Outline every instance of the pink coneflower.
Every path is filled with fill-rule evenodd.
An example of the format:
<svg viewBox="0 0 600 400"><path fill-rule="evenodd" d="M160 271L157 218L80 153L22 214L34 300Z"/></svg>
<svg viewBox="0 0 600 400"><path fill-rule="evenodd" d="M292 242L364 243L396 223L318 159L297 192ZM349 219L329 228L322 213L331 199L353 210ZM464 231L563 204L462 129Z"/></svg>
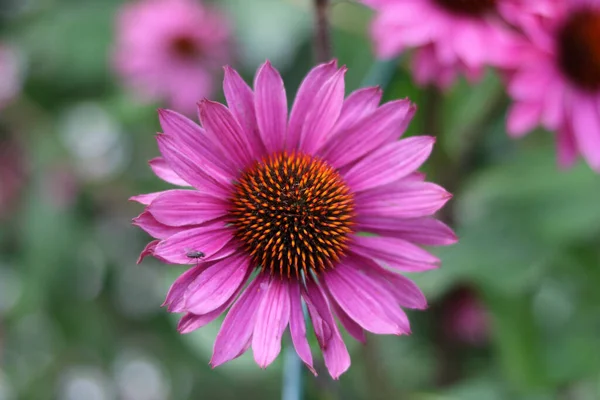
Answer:
<svg viewBox="0 0 600 400"><path fill-rule="evenodd" d="M485 344L489 337L489 319L487 311L475 291L471 288L467 286L458 286L448 293L441 302L441 307L440 312L442 321L441 322L444 334L447 338L455 342L478 346Z"/></svg>
<svg viewBox="0 0 600 400"><path fill-rule="evenodd" d="M231 306L216 339L211 365L216 366L238 357L251 346L257 363L266 368L279 354L282 335L289 324L292 341L301 359L314 372L302 308L305 303L329 373L336 379L350 366L350 359L336 322L336 317L349 334L361 342L365 340L364 332L401 335L410 333L409 322L401 307L424 309L427 302L418 287L398 272L427 270L438 267L439 260L417 245L449 245L457 240L451 229L431 217L451 196L441 187L426 181L416 170L429 156L435 139L425 136L397 140L406 128L416 109L407 99L393 101L380 106L381 91L375 87L358 90L344 100L344 69L332 62L315 67L303 81L288 119L286 93L280 74L267 62L258 70L253 91L232 68L225 68L224 91L229 108L205 99L198 104L201 127L173 111L160 110L159 116L164 133L156 136L162 157L150 161L155 174L170 183L193 187L137 196L132 198L148 207L134 222L155 238L142 253L174 264L195 264L173 283L165 302L170 312L185 313L178 326L183 334L208 324Z"/></svg>
<svg viewBox="0 0 600 400"><path fill-rule="evenodd" d="M170 106L182 112L193 112L196 100L213 93L213 81L221 66L229 60L230 48L230 31L227 20L216 10L201 4L200 0L143 0L123 6L118 18L115 68L129 86L133 87L141 97L166 100Z"/></svg>
<svg viewBox="0 0 600 400"><path fill-rule="evenodd" d="M588 0L557 1L550 7L545 7L543 13L530 6L515 7L506 11L507 19L520 23L529 41L524 47L518 66L510 78L508 92L515 102L510 111L507 123L509 133L515 136L522 136L541 123L544 127L557 133L558 161L564 167L572 165L580 152L594 170L600 172L600 2Z"/></svg>
<svg viewBox="0 0 600 400"><path fill-rule="evenodd" d="M486 65L507 66L513 64L516 37L503 23L497 15L497 0L360 0L365 4L374 8L377 14L373 22L371 35L375 43L376 54L383 58L390 58L398 55L409 49L415 49L412 65L413 74L419 85L432 83L444 88L452 84L458 73L463 74L471 81L477 81Z"/></svg>

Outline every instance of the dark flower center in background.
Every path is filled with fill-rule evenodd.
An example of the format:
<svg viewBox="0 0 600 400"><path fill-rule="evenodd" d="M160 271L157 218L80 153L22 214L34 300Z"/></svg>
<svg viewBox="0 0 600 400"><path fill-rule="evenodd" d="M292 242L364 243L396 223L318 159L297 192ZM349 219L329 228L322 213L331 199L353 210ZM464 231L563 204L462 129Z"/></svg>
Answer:
<svg viewBox="0 0 600 400"><path fill-rule="evenodd" d="M495 9L496 0L434 0L438 5L451 12L457 14L473 16L479 16Z"/></svg>
<svg viewBox="0 0 600 400"><path fill-rule="evenodd" d="M584 89L592 91L600 89L600 11L582 10L573 14L566 22L558 34L558 60L560 67L565 75L574 83Z"/></svg>
<svg viewBox="0 0 600 400"><path fill-rule="evenodd" d="M197 58L200 54L200 49L196 41L191 37L181 35L183 36L177 36L171 40L171 48L174 54L182 58Z"/></svg>
<svg viewBox="0 0 600 400"><path fill-rule="evenodd" d="M231 199L230 221L236 228L236 236L242 243L251 256L256 266L272 275L300 279L301 271L309 278L311 271L316 274L335 265L347 248L348 234L352 232L354 209L354 200L349 188L335 169L320 160L301 153L279 153L264 159L245 171L236 185L236 190Z"/></svg>

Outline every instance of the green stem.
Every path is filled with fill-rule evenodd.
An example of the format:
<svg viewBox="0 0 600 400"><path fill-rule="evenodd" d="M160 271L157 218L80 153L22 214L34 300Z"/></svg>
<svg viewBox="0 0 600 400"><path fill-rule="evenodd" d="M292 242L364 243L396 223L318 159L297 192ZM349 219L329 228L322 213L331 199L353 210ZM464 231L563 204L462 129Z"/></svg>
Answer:
<svg viewBox="0 0 600 400"><path fill-rule="evenodd" d="M291 342L289 342L286 347L284 355L283 380L282 400L301 400L303 396L303 389L302 376L303 374L301 361L296 352Z"/></svg>

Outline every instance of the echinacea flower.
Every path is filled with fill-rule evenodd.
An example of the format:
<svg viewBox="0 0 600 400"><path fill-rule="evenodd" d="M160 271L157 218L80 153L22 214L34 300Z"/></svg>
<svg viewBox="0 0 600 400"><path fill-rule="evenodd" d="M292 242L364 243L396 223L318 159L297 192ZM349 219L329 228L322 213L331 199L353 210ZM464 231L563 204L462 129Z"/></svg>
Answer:
<svg viewBox="0 0 600 400"><path fill-rule="evenodd" d="M449 245L457 240L451 229L431 216L451 198L442 187L424 181L424 176L415 172L430 154L435 139L427 136L412 137L398 141L417 109L406 98L379 105L382 93L376 87L361 89L344 98L346 68L338 68L335 61L315 67L302 82L288 118L286 92L280 74L267 62L258 70L253 91L232 68L225 67L224 90L228 107L205 99L199 103L200 126L172 111L160 110L159 117L164 132L156 137L162 157L150 161L153 171L166 182L189 187L133 197L147 208L134 222L156 239L147 246L140 257L151 255L170 264L195 264L174 282L164 302L170 312L185 313L178 326L183 334L204 326L231 307L217 336L211 363L213 367L238 357L251 346L258 366L267 367L279 354L283 333L289 325L292 342L301 359L314 372L302 305L304 301L329 372L335 379L350 366L350 359L335 317L354 339L365 341L365 332L400 335L410 333L409 321L401 307L424 309L427 301L416 285L399 273L429 270L438 267L439 260L417 245Z"/></svg>
<svg viewBox="0 0 600 400"><path fill-rule="evenodd" d="M507 123L509 133L517 137L526 134L539 124L552 131L557 131L558 164L566 168L573 164L580 153L595 172L600 172L600 2L589 0L556 1L552 3L542 0L544 12L524 6L516 6L506 11L507 19L518 22L529 40L523 47L518 66L511 74L508 91L514 102L509 112Z"/></svg>
<svg viewBox="0 0 600 400"><path fill-rule="evenodd" d="M134 89L140 97L166 101L170 106L182 112L190 113L194 111L194 104L198 99L213 93L213 81L221 66L229 61L231 34L227 19L219 11L205 5L198 0L141 0L124 5L118 17L115 56L115 68L123 78L126 84Z"/></svg>
<svg viewBox="0 0 600 400"><path fill-rule="evenodd" d="M474 346L480 346L486 343L489 338L489 318L488 313L477 293L472 287L461 285L452 289L440 302L440 310L441 326L443 330L443 335L448 339L454 342L462 343Z"/></svg>
<svg viewBox="0 0 600 400"><path fill-rule="evenodd" d="M365 4L375 9L376 15L372 25L371 35L375 45L375 51L378 57L389 58L402 54L406 49L414 49L414 55L412 59L412 71L416 82L422 85L433 84L445 89L453 83L458 74L464 74L471 82L480 78L485 66L489 65L506 67L513 64L517 36L509 30L497 14L497 4L500 0L360 0Z"/></svg>

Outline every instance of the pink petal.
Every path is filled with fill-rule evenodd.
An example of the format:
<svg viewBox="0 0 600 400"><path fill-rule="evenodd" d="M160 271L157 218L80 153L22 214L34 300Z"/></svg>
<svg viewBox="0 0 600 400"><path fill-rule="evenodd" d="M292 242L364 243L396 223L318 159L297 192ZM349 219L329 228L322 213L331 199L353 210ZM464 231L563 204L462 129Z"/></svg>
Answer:
<svg viewBox="0 0 600 400"><path fill-rule="evenodd" d="M379 148L385 144L394 142L403 134L416 111L416 107L406 99L388 102L371 113L367 113L360 119L351 124L347 122L347 127L343 129L335 128L335 134L318 153L332 165L340 168Z"/></svg>
<svg viewBox="0 0 600 400"><path fill-rule="evenodd" d="M342 325L346 330L350 336L351 336L356 340L362 343L366 343L366 338L365 333L361 326L357 324L354 320L347 315L336 302L332 302L332 306L337 317Z"/></svg>
<svg viewBox="0 0 600 400"><path fill-rule="evenodd" d="M573 128L576 140L579 150L593 170L600 173L600 106L597 100L589 95L581 95L574 98L576 106L572 111Z"/></svg>
<svg viewBox="0 0 600 400"><path fill-rule="evenodd" d="M414 218L427 216L431 215L440 209L452 196L441 187L435 184L428 182L403 182L399 182L360 193L355 196L357 214L363 216L374 216L396 218Z"/></svg>
<svg viewBox="0 0 600 400"><path fill-rule="evenodd" d="M265 281L265 274L259 274L250 284L233 306L225 318L214 343L213 354L210 364L213 368L235 358L240 356L247 349L247 345L252 336L255 325L257 311L268 285Z"/></svg>
<svg viewBox="0 0 600 400"><path fill-rule="evenodd" d="M185 309L194 314L205 314L213 311L224 304L238 289L246 281L250 267L250 259L244 254L238 254L216 262L199 275L195 281L189 285L185 298Z"/></svg>
<svg viewBox="0 0 600 400"><path fill-rule="evenodd" d="M395 237L424 245L435 246L441 246L450 245L456 243L458 239L450 227L438 220L429 217L409 219L403 219L378 216L358 215L356 221L358 225L358 230L370 232L378 234L382 236Z"/></svg>
<svg viewBox="0 0 600 400"><path fill-rule="evenodd" d="M162 192L157 192L145 194L136 195L129 198L130 201L134 201L144 205L149 205L153 200L164 192L160 191Z"/></svg>
<svg viewBox="0 0 600 400"><path fill-rule="evenodd" d="M353 238L352 249L353 251L366 257L379 260L392 268L396 268L402 270L413 265L417 267L424 264L438 264L440 260L426 251L415 245L402 239L387 237L374 237L356 236ZM427 270L427 265L423 267Z"/></svg>
<svg viewBox="0 0 600 400"><path fill-rule="evenodd" d="M303 124L299 147L304 153L311 154L323 144L328 136L332 135L332 129L336 122L340 114L343 104L345 92L345 85L344 78L347 68L344 67L339 70L327 81L322 86L316 96L311 102L310 107L307 111L305 120Z"/></svg>
<svg viewBox="0 0 600 400"><path fill-rule="evenodd" d="M370 114L377 109L383 93L380 87L367 87L355 91L348 96L344 102L340 115L333 130L336 133L354 125L366 116Z"/></svg>
<svg viewBox="0 0 600 400"><path fill-rule="evenodd" d="M303 128L305 124L307 116L319 91L323 86L335 73L337 69L337 65L336 61L332 61L326 64L322 64L312 69L303 80L296 94L295 100L291 112L288 127L288 132L286 142L286 149L290 151L298 149Z"/></svg>
<svg viewBox="0 0 600 400"><path fill-rule="evenodd" d="M398 335L410 333L410 329L407 317L397 305L392 293L386 288L360 272L355 268L339 263L335 268L323 274L324 282L333 298L344 312L364 329L377 334L393 334Z"/></svg>
<svg viewBox="0 0 600 400"><path fill-rule="evenodd" d="M271 281L257 311L256 320L252 342L252 347L255 361L261 368L265 368L275 360L281 349L281 339L289 321L290 313L290 305L289 284L274 277Z"/></svg>
<svg viewBox="0 0 600 400"><path fill-rule="evenodd" d="M178 176L199 190L203 190L224 197L229 195L223 181L218 181L212 173L206 170L186 156L182 150L181 145L177 144L175 140L168 136L162 134L157 136L158 147L161 153L168 164ZM188 149L183 149L187 152Z"/></svg>
<svg viewBox="0 0 600 400"><path fill-rule="evenodd" d="M183 334L189 333L204 326L213 321L223 313L237 299L239 295L244 289L244 285L240 285L233 295L223 304L209 313L198 315L192 313L188 313L178 322L178 331ZM250 343L248 340L247 344L240 353L240 355L249 348ZM247 276L244 280L245 282L250 275L251 270L249 269Z"/></svg>
<svg viewBox="0 0 600 400"><path fill-rule="evenodd" d="M313 361L310 347L306 335L305 320L301 301L300 288L299 284L290 284L289 290L290 300L290 334L295 350L300 358L315 376L317 375L313 365Z"/></svg>
<svg viewBox="0 0 600 400"><path fill-rule="evenodd" d="M265 151L259 134L254 105L254 94L249 86L233 68L226 66L223 87L225 96L229 109L244 131L253 149L253 154L258 158L263 155Z"/></svg>
<svg viewBox="0 0 600 400"><path fill-rule="evenodd" d="M384 185L400 179L415 171L429 156L436 138L425 136L417 136L398 141L387 145L379 149L374 151L356 164L346 173L344 177L349 186L355 191L362 191Z"/></svg>
<svg viewBox="0 0 600 400"><path fill-rule="evenodd" d="M233 237L232 232L228 229L224 228L220 222L216 224L199 227L186 230L169 237L161 242L155 250L155 254L171 263L178 264L185 264L190 262L190 258L186 255L191 251L202 251L205 255L204 260L211 260L211 257L218 253ZM222 258L226 255L220 254Z"/></svg>
<svg viewBox="0 0 600 400"><path fill-rule="evenodd" d="M160 178L168 183L179 186L191 186L178 176L168 165L162 157L158 157L150 160L149 164L154 173Z"/></svg>
<svg viewBox="0 0 600 400"><path fill-rule="evenodd" d="M368 274L371 278L387 288L394 296L400 306L415 309L427 309L427 301L424 295L417 285L409 279L401 275L383 268L376 263L369 259L360 257L354 264Z"/></svg>
<svg viewBox="0 0 600 400"><path fill-rule="evenodd" d="M207 264L201 264L187 270L174 281L169 290L162 306L167 306L167 310L173 313L177 313L185 311L185 302L184 295L191 283L207 268Z"/></svg>
<svg viewBox="0 0 600 400"><path fill-rule="evenodd" d="M236 172L229 161L219 152L218 148L206 135L202 128L189 119L173 111L169 110L159 109L159 119L164 133L180 145L176 147L188 158L195 164L221 180L228 181Z"/></svg>
<svg viewBox="0 0 600 400"><path fill-rule="evenodd" d="M254 157L246 134L230 112L225 106L217 102L213 102L208 100L204 100L199 103L199 110L200 120L203 126L206 130L207 135L220 148L222 153L231 160L238 169L243 169L252 164Z"/></svg>
<svg viewBox="0 0 600 400"><path fill-rule="evenodd" d="M142 262L144 258L150 255L153 255L154 250L159 242L161 241L157 240L154 240L147 244L143 251L141 253L136 262L138 265Z"/></svg>
<svg viewBox="0 0 600 400"><path fill-rule="evenodd" d="M283 150L287 131L287 102L285 89L283 81L278 71L267 61L259 70L257 74L254 86L255 90L255 106L257 121L261 138L268 153L273 153Z"/></svg>
<svg viewBox="0 0 600 400"><path fill-rule="evenodd" d="M157 239L165 239L182 231L184 228L168 226L157 221L153 215L148 211L146 210L137 217L133 219L133 225L138 226L153 237Z"/></svg>
<svg viewBox="0 0 600 400"><path fill-rule="evenodd" d="M335 322L327 300L320 287L311 280L308 280L304 289L303 287L303 294L311 319L313 323L313 327L323 354L325 365L333 379L336 379L349 368L351 362L349 354Z"/></svg>
<svg viewBox="0 0 600 400"><path fill-rule="evenodd" d="M227 205L224 201L219 199L194 190L171 190L164 193L153 201L147 209L158 221L166 225L175 226L202 224L220 217L227 213Z"/></svg>
<svg viewBox="0 0 600 400"><path fill-rule="evenodd" d="M539 122L541 116L542 110L541 104L537 103L528 103L520 102L514 104L510 110L507 121L507 130L510 135L514 137L520 137L534 129Z"/></svg>

